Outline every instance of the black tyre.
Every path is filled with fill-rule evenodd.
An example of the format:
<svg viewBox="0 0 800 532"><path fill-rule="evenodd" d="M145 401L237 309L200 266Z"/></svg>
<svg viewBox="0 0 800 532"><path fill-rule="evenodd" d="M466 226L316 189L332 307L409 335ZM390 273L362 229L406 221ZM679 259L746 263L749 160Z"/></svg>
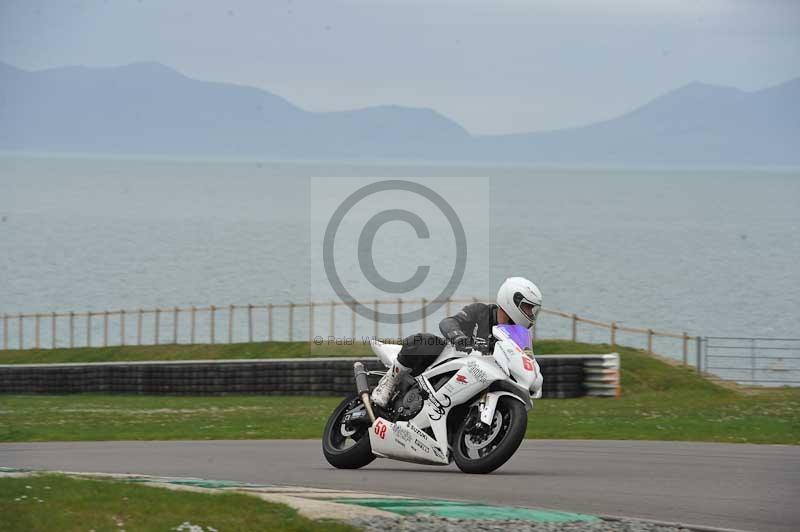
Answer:
<svg viewBox="0 0 800 532"><path fill-rule="evenodd" d="M371 449L368 433L370 424L365 412L357 422L351 423L345 421L345 416L349 413L364 411L364 407L359 397L355 394L351 394L340 403L329 418L325 427L323 435L323 453L328 463L337 468L344 469L356 469L367 465L375 459Z"/></svg>
<svg viewBox="0 0 800 532"><path fill-rule="evenodd" d="M457 465L463 472L477 474L484 474L492 472L504 464L516 452L524 437L527 426L527 413L523 403L513 398L504 395L498 401L492 426L487 429L480 430L469 419L459 427L454 440L453 456Z"/></svg>

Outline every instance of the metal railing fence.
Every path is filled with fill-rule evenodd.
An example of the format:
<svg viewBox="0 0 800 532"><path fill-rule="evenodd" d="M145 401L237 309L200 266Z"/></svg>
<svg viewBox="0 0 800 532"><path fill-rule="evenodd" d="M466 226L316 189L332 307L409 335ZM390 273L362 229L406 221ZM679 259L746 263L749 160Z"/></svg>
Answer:
<svg viewBox="0 0 800 532"><path fill-rule="evenodd" d="M479 298L455 298L442 301L398 298L393 300L370 300L372 310L396 311L401 316L404 309L424 307L431 303L441 304L439 310L413 323L384 324L358 316L353 303L342 301L266 304L125 309L97 311L2 314L1 348L5 349L43 349L65 347L103 347L107 346L252 342L259 341L292 341L345 336L355 339L358 331L378 338L396 334L396 338L419 331L427 332L432 324L435 333L439 319L453 314L460 305L476 302ZM553 309L542 309L534 334L540 338L568 338L574 341L582 340L616 345L624 333L626 344L637 343L649 353L662 352L681 358L684 364L689 364L691 354L696 366L700 338L686 333L667 332L600 321Z"/></svg>
<svg viewBox="0 0 800 532"><path fill-rule="evenodd" d="M400 298L392 300L373 300L369 306L376 311L392 311L402 316L404 310L423 307L430 303L440 303L440 309L422 316L420 321L392 324L372 321L358 315L352 302L333 301L318 302L126 309L83 312L13 313L0 315L0 348L25 350L34 349L123 346L128 345L207 344L276 341L313 341L323 343L357 341L357 333L363 335L362 340L372 337L399 339L414 332L437 332L439 319L454 314L461 305L476 302L480 298L456 298L440 301ZM800 339L723 337L708 337L629 326L614 321L605 322L554 309L543 309L532 334L539 339L562 339L638 347L650 354L659 354L681 361L684 366L695 366L698 373L706 373L752 385L800 385Z"/></svg>
<svg viewBox="0 0 800 532"><path fill-rule="evenodd" d="M800 385L800 339L796 338L719 337L703 337L702 342L702 370L720 377L751 385Z"/></svg>

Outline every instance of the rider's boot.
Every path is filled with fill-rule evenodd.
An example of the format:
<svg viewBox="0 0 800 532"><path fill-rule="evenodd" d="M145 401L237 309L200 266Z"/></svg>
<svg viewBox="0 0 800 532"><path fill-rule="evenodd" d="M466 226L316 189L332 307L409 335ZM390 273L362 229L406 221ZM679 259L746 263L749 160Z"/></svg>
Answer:
<svg viewBox="0 0 800 532"><path fill-rule="evenodd" d="M380 380L371 395L372 402L380 407L385 408L392 396L398 380L399 372L410 369L399 363L396 358L386 373Z"/></svg>

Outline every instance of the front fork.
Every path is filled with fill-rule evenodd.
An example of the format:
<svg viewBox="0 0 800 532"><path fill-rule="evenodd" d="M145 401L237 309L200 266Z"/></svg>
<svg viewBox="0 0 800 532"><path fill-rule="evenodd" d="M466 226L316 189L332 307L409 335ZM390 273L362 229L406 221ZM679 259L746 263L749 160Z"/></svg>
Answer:
<svg viewBox="0 0 800 532"><path fill-rule="evenodd" d="M468 425L466 430L471 431L479 432L477 433L490 429L496 407L498 398L495 394L490 394L488 390L483 392L477 401L477 416L470 416L467 420ZM472 404L476 405L474 401Z"/></svg>
<svg viewBox="0 0 800 532"><path fill-rule="evenodd" d="M479 417L480 423L486 426L491 426L499 397L499 394L484 392L479 403Z"/></svg>

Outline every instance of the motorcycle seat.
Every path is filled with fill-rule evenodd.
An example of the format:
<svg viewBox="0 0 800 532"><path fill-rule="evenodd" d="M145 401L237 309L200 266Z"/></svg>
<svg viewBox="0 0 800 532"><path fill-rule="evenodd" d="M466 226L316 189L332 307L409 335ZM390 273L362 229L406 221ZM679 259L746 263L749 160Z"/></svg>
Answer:
<svg viewBox="0 0 800 532"><path fill-rule="evenodd" d="M390 367L397 357L402 347L401 345L393 344L386 344L374 339L369 342L372 350L375 354L383 363L386 367Z"/></svg>

